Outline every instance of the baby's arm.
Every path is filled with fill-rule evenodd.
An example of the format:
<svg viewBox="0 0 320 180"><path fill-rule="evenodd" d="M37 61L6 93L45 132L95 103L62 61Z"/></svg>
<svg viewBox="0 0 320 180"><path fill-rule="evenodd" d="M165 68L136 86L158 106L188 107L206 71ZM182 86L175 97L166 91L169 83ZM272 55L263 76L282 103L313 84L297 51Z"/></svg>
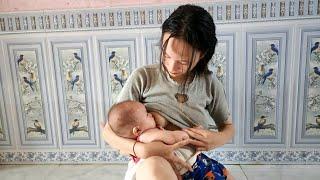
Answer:
<svg viewBox="0 0 320 180"><path fill-rule="evenodd" d="M189 138L188 134L185 132L180 130L172 131L164 130L156 128L152 128L154 129L150 129L142 133L139 137L139 141L144 142L142 143L147 143L155 141L161 141L167 144L173 144L175 143Z"/></svg>

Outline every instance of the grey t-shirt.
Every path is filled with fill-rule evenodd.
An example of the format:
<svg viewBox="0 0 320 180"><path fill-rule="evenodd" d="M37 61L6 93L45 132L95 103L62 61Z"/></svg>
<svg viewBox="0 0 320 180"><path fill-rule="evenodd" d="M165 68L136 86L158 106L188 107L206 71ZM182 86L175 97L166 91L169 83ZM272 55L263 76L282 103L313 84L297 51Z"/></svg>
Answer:
<svg viewBox="0 0 320 180"><path fill-rule="evenodd" d="M196 125L200 125L207 129L213 125L221 123L227 120L230 115L223 87L219 80L212 74L195 76L194 80L189 84L187 93L188 101L184 103L180 103L176 100L175 95L179 89L179 85L168 76L161 72L159 64L154 64L141 67L133 71L124 86L118 97L117 102L121 102L127 100L133 100L142 102L146 107L148 111L156 111L166 118L171 123L181 128L192 127Z"/></svg>

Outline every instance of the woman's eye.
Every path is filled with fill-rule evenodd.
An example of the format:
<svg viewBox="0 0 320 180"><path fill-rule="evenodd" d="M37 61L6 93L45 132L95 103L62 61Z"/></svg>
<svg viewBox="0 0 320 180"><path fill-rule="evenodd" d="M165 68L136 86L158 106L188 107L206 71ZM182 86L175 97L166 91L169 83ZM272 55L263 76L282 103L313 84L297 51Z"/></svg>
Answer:
<svg viewBox="0 0 320 180"><path fill-rule="evenodd" d="M180 61L180 64L184 65L188 65L188 62L184 61Z"/></svg>

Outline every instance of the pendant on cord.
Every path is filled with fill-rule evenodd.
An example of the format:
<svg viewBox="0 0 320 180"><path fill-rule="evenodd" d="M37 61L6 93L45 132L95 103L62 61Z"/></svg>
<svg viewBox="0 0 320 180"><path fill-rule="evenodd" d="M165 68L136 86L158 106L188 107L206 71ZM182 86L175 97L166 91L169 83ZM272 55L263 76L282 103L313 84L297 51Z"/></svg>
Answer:
<svg viewBox="0 0 320 180"><path fill-rule="evenodd" d="M179 93L176 93L175 96L176 100L180 103L184 103L188 101L188 95Z"/></svg>

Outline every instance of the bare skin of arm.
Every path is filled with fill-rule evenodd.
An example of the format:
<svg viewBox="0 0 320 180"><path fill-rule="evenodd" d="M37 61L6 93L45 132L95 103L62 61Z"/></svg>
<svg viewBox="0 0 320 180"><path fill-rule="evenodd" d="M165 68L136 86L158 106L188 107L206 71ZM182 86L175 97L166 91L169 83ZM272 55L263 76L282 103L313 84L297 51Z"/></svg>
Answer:
<svg viewBox="0 0 320 180"><path fill-rule="evenodd" d="M164 144L163 142L155 141L157 142L146 143L136 142L136 141L132 139L124 138L118 136L113 132L108 123L105 124L101 124L102 134L103 137L106 142L113 148L117 149L121 152L120 153L129 155L130 154L134 154L138 157L145 159L152 156L160 156L166 159L171 163L176 163L180 164L190 170L192 170L191 166L174 155L173 151L184 146L188 144L195 143L194 140L190 139L184 140L171 145ZM133 152L133 148L134 146L134 150Z"/></svg>
<svg viewBox="0 0 320 180"><path fill-rule="evenodd" d="M139 141L146 143L149 143L155 141L161 141L167 144L173 144L177 142L185 140L189 138L188 134L186 132L179 130L174 131L170 131L163 129L154 128L146 131L139 136Z"/></svg>

